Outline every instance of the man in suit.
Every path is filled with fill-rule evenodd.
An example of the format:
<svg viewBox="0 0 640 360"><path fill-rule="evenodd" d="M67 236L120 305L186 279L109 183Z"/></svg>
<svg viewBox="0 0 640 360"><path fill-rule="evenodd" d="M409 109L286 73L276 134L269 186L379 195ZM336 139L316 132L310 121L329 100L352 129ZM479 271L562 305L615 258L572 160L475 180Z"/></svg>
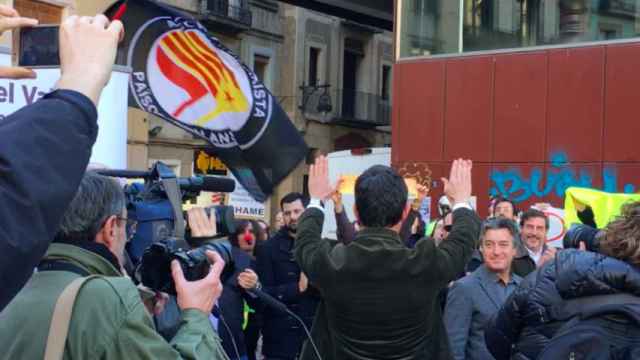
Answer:
<svg viewBox="0 0 640 360"><path fill-rule="evenodd" d="M443 179L445 191L453 203L453 222L450 236L438 248L431 239L421 239L413 249L406 246L399 236L401 225L411 209L404 180L392 168L380 165L371 167L358 177L355 186L355 215L362 227L352 242L347 245L321 238L324 212L320 201L328 199L334 190L329 182L327 158L320 156L310 170L309 181L310 205L299 220L295 251L295 257L311 283L321 291L324 300L314 321L312 337L322 358L335 360L388 359L413 359L438 358L440 351L436 350L442 340L434 332L434 325L443 320L435 311L438 293L462 271L471 254L480 229L480 220L468 204L471 194L471 161L461 160L454 161L449 179ZM308 341L303 352L302 360L316 359Z"/></svg>
<svg viewBox="0 0 640 360"><path fill-rule="evenodd" d="M520 236L521 242L512 267L514 273L524 278L530 273L539 268L546 262L555 257L557 250L556 248L547 246L547 232L549 228L549 220L545 213L536 209L532 208L523 212L520 220L521 232Z"/></svg>
<svg viewBox="0 0 640 360"><path fill-rule="evenodd" d="M284 225L275 235L259 248L257 255L257 272L264 291L284 304L305 322L306 326L310 328L320 296L316 289L310 286L307 278L300 268L293 256L292 250L297 237L298 221L305 208L306 200L301 193L290 193L282 198L281 203ZM275 309L264 307L263 352L267 360L293 360L298 358L303 343L306 338L306 333L296 319Z"/></svg>
<svg viewBox="0 0 640 360"><path fill-rule="evenodd" d="M493 359L485 344L484 337L484 328L491 318L500 308L507 298L515 289L522 279L511 272L511 265L517 251L514 223L508 219L499 217L485 222L482 229L480 249L484 258L484 264L471 274L454 283L448 294L444 318L452 354L455 360L486 359Z"/></svg>

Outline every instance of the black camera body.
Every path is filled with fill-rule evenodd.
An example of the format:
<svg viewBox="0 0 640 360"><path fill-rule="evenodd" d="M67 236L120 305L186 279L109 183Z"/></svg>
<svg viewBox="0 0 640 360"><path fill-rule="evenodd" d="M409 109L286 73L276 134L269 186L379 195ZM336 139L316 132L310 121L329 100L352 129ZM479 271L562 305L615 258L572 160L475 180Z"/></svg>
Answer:
<svg viewBox="0 0 640 360"><path fill-rule="evenodd" d="M233 274L233 269L230 242L225 238L215 239L207 242L203 245L191 250L181 248L179 239L171 238L154 243L146 249L139 267L138 272L141 282L146 286L157 291L165 292L172 295L176 295L175 285L171 273L171 262L176 259L181 267L186 280L191 281L199 280L207 276L210 269L210 264L206 255L206 250L216 251L226 263L225 267L221 275L221 281L224 282Z"/></svg>

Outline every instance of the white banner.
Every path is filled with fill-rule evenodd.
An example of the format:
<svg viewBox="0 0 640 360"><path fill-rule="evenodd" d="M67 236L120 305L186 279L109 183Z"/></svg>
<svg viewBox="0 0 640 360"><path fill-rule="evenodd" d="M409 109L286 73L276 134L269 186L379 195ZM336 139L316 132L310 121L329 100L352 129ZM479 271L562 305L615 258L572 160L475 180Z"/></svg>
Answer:
<svg viewBox="0 0 640 360"><path fill-rule="evenodd" d="M553 207L548 207L541 210L546 214L549 219L549 228L547 234L547 245L560 248L563 248L563 239L566 232L566 229L564 217L565 212L564 209L557 208Z"/></svg>
<svg viewBox="0 0 640 360"><path fill-rule="evenodd" d="M103 164L110 168L121 169L127 168L127 124L128 86L129 72L114 71L108 84L102 93L98 109L98 119L99 131L97 140L93 148L90 162ZM0 121L17 110L36 101L52 90L60 75L59 69L36 69L37 79L20 80L0 79ZM9 54L0 54L0 64L8 66L12 60Z"/></svg>
<svg viewBox="0 0 640 360"><path fill-rule="evenodd" d="M228 205L234 207L234 214L236 218L252 219L256 219L266 220L266 208L264 203L255 201L245 188L235 178L232 174L229 174L229 178L233 179L236 183L235 191L227 195L229 198Z"/></svg>

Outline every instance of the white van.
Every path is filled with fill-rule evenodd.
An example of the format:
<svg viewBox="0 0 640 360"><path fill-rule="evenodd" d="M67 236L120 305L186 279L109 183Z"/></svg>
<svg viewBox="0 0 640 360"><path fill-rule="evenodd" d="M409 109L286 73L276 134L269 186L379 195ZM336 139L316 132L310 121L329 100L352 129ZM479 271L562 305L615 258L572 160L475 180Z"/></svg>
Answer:
<svg viewBox="0 0 640 360"><path fill-rule="evenodd" d="M327 155L329 164L329 175L331 184L336 184L340 177L344 175L353 175L358 176L371 166L376 165L382 165L391 166L391 148L387 147L383 148L372 148L349 150L334 152ZM325 220L323 228L323 237L336 239L336 225L334 213L333 202L329 200L325 205ZM343 194L342 198L345 210L350 220L354 222L355 216L353 211L354 199L354 194Z"/></svg>

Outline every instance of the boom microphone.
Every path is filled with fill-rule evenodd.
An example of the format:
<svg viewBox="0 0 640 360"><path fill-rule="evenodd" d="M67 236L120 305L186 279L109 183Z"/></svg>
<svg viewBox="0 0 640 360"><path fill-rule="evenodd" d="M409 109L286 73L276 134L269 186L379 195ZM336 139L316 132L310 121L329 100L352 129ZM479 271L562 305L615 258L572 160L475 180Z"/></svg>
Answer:
<svg viewBox="0 0 640 360"><path fill-rule="evenodd" d="M250 294L258 298L262 301L267 305L277 310L278 310L284 314L291 314L291 312L286 305L279 301L274 298L265 292L261 290L255 289L247 290Z"/></svg>
<svg viewBox="0 0 640 360"><path fill-rule="evenodd" d="M192 192L198 192L202 191L213 192L221 192L230 193L235 190L235 181L232 179L210 176L205 177L177 178L181 189Z"/></svg>
<svg viewBox="0 0 640 360"><path fill-rule="evenodd" d="M100 175L112 177L127 178L148 178L152 177L152 171L122 170L100 169L94 171Z"/></svg>
<svg viewBox="0 0 640 360"><path fill-rule="evenodd" d="M229 193L235 190L235 180L220 177L210 176L206 176L204 177L196 177L178 178L178 182L181 189L191 192L198 192L202 191L213 192L222 192ZM154 177L154 173L150 171L122 170L101 169L95 171L99 174L105 176L123 178L140 178L145 179Z"/></svg>

